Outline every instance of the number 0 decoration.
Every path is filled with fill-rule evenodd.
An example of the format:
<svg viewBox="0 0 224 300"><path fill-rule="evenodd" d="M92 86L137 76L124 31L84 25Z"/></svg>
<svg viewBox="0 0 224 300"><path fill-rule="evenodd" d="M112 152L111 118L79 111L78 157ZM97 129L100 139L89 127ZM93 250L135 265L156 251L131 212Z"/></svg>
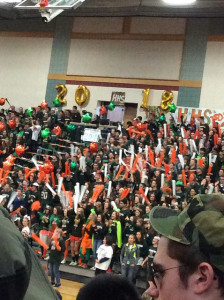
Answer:
<svg viewBox="0 0 224 300"><path fill-rule="evenodd" d="M80 106L81 106L89 100L89 93L90 95L88 88L84 87L86 86L80 85L79 85L77 89L76 88L75 99L76 103Z"/></svg>

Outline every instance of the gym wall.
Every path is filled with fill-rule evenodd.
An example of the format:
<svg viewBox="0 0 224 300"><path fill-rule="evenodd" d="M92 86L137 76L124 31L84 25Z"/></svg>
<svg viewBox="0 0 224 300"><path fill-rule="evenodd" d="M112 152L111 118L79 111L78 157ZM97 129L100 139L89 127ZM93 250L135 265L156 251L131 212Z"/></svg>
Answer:
<svg viewBox="0 0 224 300"><path fill-rule="evenodd" d="M93 112L100 101L110 101L112 92L126 92L126 103L138 103L138 115L145 115L140 106L142 99L142 90L150 87L149 105L160 105L162 90L169 89L174 90L174 102L182 106L214 108L222 108L222 96L224 28L223 19L145 18L74 18L58 17L48 24L44 24L39 20L30 20L0 21L0 61L1 97L7 97L13 105L26 107L39 105L45 98L51 105L57 93L55 87L59 83L66 84L68 91L66 98L68 102L67 107L71 108L75 104L75 91L78 85L82 84L88 87L90 91L90 103L84 108Z"/></svg>

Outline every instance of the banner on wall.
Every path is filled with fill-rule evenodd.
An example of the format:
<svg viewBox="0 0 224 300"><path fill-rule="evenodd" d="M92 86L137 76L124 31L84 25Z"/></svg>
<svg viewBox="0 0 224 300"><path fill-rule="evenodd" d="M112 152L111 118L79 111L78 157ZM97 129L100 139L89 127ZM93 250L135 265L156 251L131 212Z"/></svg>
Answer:
<svg viewBox="0 0 224 300"><path fill-rule="evenodd" d="M181 116L185 117L187 118L187 122L190 122L192 116L193 117L195 118L204 117L204 121L209 125L213 123L212 122L213 120L219 123L222 128L224 128L224 110L215 110L200 108L183 107L177 106L176 112L172 114L176 120L177 122L181 122Z"/></svg>
<svg viewBox="0 0 224 300"><path fill-rule="evenodd" d="M111 102L112 100L115 104L116 105L124 105L125 99L125 92L112 92L111 97Z"/></svg>

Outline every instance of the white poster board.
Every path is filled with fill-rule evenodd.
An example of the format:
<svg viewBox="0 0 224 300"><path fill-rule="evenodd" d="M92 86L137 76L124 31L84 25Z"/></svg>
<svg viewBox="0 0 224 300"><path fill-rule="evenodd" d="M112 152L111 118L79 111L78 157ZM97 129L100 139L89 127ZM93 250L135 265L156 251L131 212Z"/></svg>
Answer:
<svg viewBox="0 0 224 300"><path fill-rule="evenodd" d="M101 131L100 129L96 129L86 128L84 129L84 133L81 137L82 141L91 142L97 142L101 139L102 139L101 135Z"/></svg>

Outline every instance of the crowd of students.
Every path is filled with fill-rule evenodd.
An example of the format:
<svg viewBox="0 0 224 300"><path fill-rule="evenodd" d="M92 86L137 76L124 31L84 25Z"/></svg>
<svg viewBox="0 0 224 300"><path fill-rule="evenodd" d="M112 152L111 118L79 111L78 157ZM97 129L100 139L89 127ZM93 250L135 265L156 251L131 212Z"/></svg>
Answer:
<svg viewBox="0 0 224 300"><path fill-rule="evenodd" d="M20 108L17 112L13 106L7 112L2 109L0 115L3 125L0 132L0 178L1 182L0 193L0 203L9 210L12 220L33 247L37 246L31 237L34 232L42 242L42 255L45 259L49 258L52 284L60 287L59 264L64 263L84 268L90 267L90 260L92 256L96 274L113 271L114 262L120 263L122 275L134 282L140 269L147 267L147 278L150 279L151 273L150 267L157 248L159 237L150 226L150 209L155 206L165 206L175 210L182 210L198 193L224 193L224 136L219 124L214 121L209 127L202 117L187 122L183 117L178 124L171 114L168 124L150 112L144 123L141 117L132 120L126 125L111 130L106 139L102 139L97 143L82 143L80 129L69 126L70 122L81 122L81 116L76 106L71 110L59 110L41 106L33 109L32 116ZM16 153L17 145L24 146L25 151L21 156ZM4 163L9 160L10 154L14 157L7 170ZM49 136L44 136L41 131L47 128L51 131ZM15 120L15 126L10 129L9 120ZM54 168L48 173L49 164ZM43 244L48 246L47 252Z"/></svg>

